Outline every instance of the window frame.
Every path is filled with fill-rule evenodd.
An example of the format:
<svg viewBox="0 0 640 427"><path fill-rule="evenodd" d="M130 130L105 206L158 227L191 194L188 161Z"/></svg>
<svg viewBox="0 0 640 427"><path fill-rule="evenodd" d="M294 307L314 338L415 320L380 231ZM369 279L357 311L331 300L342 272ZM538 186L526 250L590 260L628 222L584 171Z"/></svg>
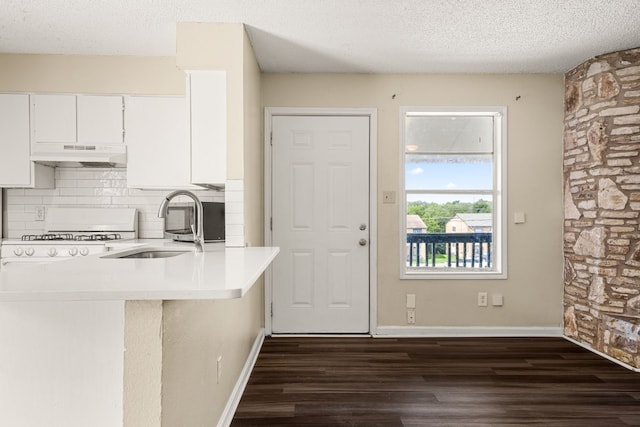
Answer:
<svg viewBox="0 0 640 427"><path fill-rule="evenodd" d="M400 185L399 197L400 227L400 248L399 252L400 268L400 279L412 279L425 280L436 279L440 280L481 279L507 279L507 178L507 106L467 106L445 107L401 106L400 111L400 139L399 143ZM469 116L490 115L494 116L493 175L493 187L492 191L493 203L493 231L494 253L492 257L494 268L488 271L465 271L462 267L455 270L439 271L435 270L420 272L408 271L406 264L407 231L406 227L407 205L407 192L405 180L406 172L405 119L409 113L417 113L438 116L465 115ZM455 193L455 191L437 190L428 190L424 194L435 194L439 192L445 194ZM466 193L473 193L473 191L459 190ZM416 194L415 190L408 193Z"/></svg>

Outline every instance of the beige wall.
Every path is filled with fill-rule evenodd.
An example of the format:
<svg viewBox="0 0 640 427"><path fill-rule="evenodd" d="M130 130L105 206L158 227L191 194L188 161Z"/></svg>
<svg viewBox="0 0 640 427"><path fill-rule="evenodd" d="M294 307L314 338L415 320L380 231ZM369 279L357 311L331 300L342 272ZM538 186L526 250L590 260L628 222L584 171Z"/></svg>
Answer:
<svg viewBox="0 0 640 427"><path fill-rule="evenodd" d="M378 111L377 182L378 194L378 326L406 326L405 293L416 293L416 326L479 326L560 327L562 322L562 161L563 75L351 75L329 74L264 74L262 81L263 105L273 107L375 107ZM399 229L391 225L400 223L398 204L381 204L382 191L399 189L399 106L508 106L508 275L507 280L399 280ZM503 294L504 307L477 307L478 291ZM528 223L515 225L512 220L514 212L526 212Z"/></svg>
<svg viewBox="0 0 640 427"><path fill-rule="evenodd" d="M164 317L162 393L162 427L189 427L216 426L242 369L263 321L261 309L263 292L261 286L254 286L246 296L240 299L213 301L165 301L164 306ZM222 357L222 372L220 383L216 383L216 365L218 357Z"/></svg>
<svg viewBox="0 0 640 427"><path fill-rule="evenodd" d="M40 55L0 54L0 92L51 92L136 94L183 95L185 91L185 82L184 73L176 67L175 58L171 57L96 56Z"/></svg>

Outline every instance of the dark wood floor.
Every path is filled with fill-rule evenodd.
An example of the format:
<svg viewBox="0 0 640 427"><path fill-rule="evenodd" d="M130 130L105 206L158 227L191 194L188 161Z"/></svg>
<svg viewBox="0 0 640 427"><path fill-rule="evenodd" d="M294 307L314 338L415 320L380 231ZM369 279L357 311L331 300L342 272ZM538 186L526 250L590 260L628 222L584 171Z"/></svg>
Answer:
<svg viewBox="0 0 640 427"><path fill-rule="evenodd" d="M233 427L250 426L475 426L543 425L548 426L640 426L640 375L594 354L561 338L462 338L440 339L340 338L278 338L266 339L232 424Z"/></svg>

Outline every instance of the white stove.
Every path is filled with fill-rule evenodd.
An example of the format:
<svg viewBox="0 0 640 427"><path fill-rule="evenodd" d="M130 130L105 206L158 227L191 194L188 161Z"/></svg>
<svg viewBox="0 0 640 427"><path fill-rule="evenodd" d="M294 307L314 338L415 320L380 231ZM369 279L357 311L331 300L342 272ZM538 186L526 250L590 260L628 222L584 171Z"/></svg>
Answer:
<svg viewBox="0 0 640 427"><path fill-rule="evenodd" d="M24 235L19 239L3 241L0 247L0 262L4 270L9 264L18 263L39 263L57 261L99 253L107 251L106 243L115 241L135 239L137 235L137 212L135 208L49 208L46 215L44 234L36 235Z"/></svg>

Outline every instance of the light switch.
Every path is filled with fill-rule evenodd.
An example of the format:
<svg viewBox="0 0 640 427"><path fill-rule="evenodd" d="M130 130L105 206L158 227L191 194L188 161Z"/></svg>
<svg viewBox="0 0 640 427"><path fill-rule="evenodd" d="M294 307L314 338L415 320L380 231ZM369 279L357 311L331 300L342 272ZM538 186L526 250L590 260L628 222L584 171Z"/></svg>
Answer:
<svg viewBox="0 0 640 427"><path fill-rule="evenodd" d="M523 212L518 212L514 213L514 223L517 224L522 224L526 222L525 213Z"/></svg>
<svg viewBox="0 0 640 427"><path fill-rule="evenodd" d="M492 297L492 305L495 306L503 306L503 295L499 294L493 294Z"/></svg>
<svg viewBox="0 0 640 427"><path fill-rule="evenodd" d="M406 294L406 307L409 308L416 308L416 295L414 294Z"/></svg>

